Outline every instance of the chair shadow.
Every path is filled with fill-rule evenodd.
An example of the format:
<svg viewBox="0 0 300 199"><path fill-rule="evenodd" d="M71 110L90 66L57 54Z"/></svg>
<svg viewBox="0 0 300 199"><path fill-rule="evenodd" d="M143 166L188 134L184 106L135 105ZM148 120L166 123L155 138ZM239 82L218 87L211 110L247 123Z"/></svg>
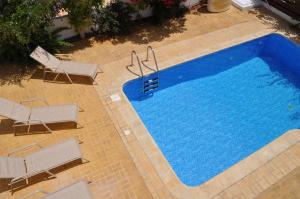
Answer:
<svg viewBox="0 0 300 199"><path fill-rule="evenodd" d="M0 122L0 135L10 134L14 134L17 136L33 135L38 134L42 134L49 133L45 127L41 125L37 125L31 126L29 133L27 133L27 131L28 127L16 127L14 132L13 127L13 120L7 119L2 119ZM76 123L72 122L63 122L65 123L49 124L47 125L53 132L62 130L77 129L79 128Z"/></svg>
<svg viewBox="0 0 300 199"><path fill-rule="evenodd" d="M71 84L69 80L66 75L63 74L59 75L59 76L56 81L51 81L55 78L56 74L47 74L46 78L44 80L43 75L43 69L39 68L38 67L32 75L31 74L31 79L38 79L43 80L47 83L62 84ZM89 85L93 85L94 83L89 77L73 75L69 75L74 85L75 84L80 84ZM99 76L101 73L98 75Z"/></svg>
<svg viewBox="0 0 300 199"><path fill-rule="evenodd" d="M0 121L0 135L8 134L12 134L13 133L12 128L14 122L12 121L14 120L7 119L3 119L1 120Z"/></svg>
<svg viewBox="0 0 300 199"><path fill-rule="evenodd" d="M31 126L29 133L27 133L27 127L17 127L15 130L15 135L17 136L32 135L36 134L40 134L51 133L46 131L48 130L43 126L41 125L33 125L35 126ZM66 123L48 124L46 125L51 129L53 133L57 131L64 130L76 129L77 128L77 124L73 122L64 122Z"/></svg>
<svg viewBox="0 0 300 199"><path fill-rule="evenodd" d="M6 192L6 191L10 190L10 187L8 185L10 181L7 179L0 179L0 193Z"/></svg>

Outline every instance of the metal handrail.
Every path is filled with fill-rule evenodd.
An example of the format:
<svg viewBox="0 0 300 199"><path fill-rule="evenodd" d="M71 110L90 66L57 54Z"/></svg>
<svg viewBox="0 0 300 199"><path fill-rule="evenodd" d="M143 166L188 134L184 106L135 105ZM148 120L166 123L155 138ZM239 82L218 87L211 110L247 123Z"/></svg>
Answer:
<svg viewBox="0 0 300 199"><path fill-rule="evenodd" d="M156 72L159 72L159 70L156 57L155 53L152 47L153 46L148 46L147 48L147 52L146 59L144 61L149 61L149 51L153 52L152 53L152 57L153 56L156 68ZM143 63L143 61L141 62Z"/></svg>
<svg viewBox="0 0 300 199"><path fill-rule="evenodd" d="M133 60L134 62L133 58L134 60L134 54L138 63L139 68L141 73L141 77L144 77L144 75L140 62L140 60L136 52L136 51L133 50L131 53L131 65L129 66L134 66Z"/></svg>

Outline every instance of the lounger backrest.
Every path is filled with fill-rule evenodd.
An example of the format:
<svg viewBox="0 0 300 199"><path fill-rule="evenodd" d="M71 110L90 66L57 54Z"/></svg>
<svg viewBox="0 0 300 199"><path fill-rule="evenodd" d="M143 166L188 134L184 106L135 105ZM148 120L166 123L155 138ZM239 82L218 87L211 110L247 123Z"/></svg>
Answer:
<svg viewBox="0 0 300 199"><path fill-rule="evenodd" d="M39 46L30 54L30 58L31 57L37 61L42 64L47 68L52 70L58 68L60 64L60 60L56 58L56 57L49 53L45 50Z"/></svg>
<svg viewBox="0 0 300 199"><path fill-rule="evenodd" d="M12 179L16 177L18 177L26 175L26 168L25 163L23 158L19 157L9 157L5 156L7 157L0 157L0 179Z"/></svg>
<svg viewBox="0 0 300 199"><path fill-rule="evenodd" d="M12 119L16 121L26 121L28 120L30 115L31 109L27 107L12 101L0 97L0 115L10 119Z"/></svg>
<svg viewBox="0 0 300 199"><path fill-rule="evenodd" d="M92 199L92 196L88 186L88 183L85 181L83 180L78 182L63 188L55 192L51 193L46 196L42 197L42 199L82 199Z"/></svg>

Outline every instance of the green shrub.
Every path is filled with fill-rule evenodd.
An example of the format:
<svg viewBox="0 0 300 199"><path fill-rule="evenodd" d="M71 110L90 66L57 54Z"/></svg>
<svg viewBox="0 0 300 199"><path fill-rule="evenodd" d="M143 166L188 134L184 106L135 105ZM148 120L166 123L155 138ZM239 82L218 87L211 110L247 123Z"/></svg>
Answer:
<svg viewBox="0 0 300 199"><path fill-rule="evenodd" d="M38 44L46 48L50 51L55 51L66 43L57 39L50 31L48 27L52 24L52 20L61 7L61 2L56 0L3 0L0 5L0 61L15 61L28 60L31 52Z"/></svg>
<svg viewBox="0 0 300 199"><path fill-rule="evenodd" d="M49 30L57 13L63 8L69 13L70 23L74 26L77 31L81 31L86 25L92 25L92 29L97 37L104 37L129 33L133 23L133 18L137 13L137 9L144 9L148 7L153 7L153 18L156 23L160 23L171 17L183 15L184 11L184 7L180 4L185 0L131 0L134 5L116 0L105 6L102 4L102 0L0 0L0 61L12 61L29 60L29 55L38 44L51 52L55 52L61 47L67 45L67 43L57 38L55 33Z"/></svg>
<svg viewBox="0 0 300 199"><path fill-rule="evenodd" d="M187 10L187 8L181 4L184 1L182 0L151 0L150 3L150 4L153 9L153 22L159 24L160 24L166 20L173 17L180 17L184 15L184 14Z"/></svg>
<svg viewBox="0 0 300 199"><path fill-rule="evenodd" d="M138 9L152 8L152 20L154 24L160 24L166 20L171 18L174 17L180 17L184 15L187 10L187 8L183 5L181 4L186 0L130 0L132 3Z"/></svg>
<svg viewBox="0 0 300 199"><path fill-rule="evenodd" d="M102 0L64 0L63 7L68 13L68 17L71 25L73 25L76 31L82 31L80 30L86 26L87 26L91 25L92 21L91 20L91 15L93 8L99 5L102 5Z"/></svg>
<svg viewBox="0 0 300 199"><path fill-rule="evenodd" d="M117 20L119 23L120 34L121 33L129 33L130 31L130 29L133 24L133 16L135 13L136 12L133 6L127 3L125 3L118 1L114 1L116 2L112 2L108 7L113 13L117 13Z"/></svg>
<svg viewBox="0 0 300 199"><path fill-rule="evenodd" d="M120 34L125 34L130 32L130 28L132 24L132 17L134 13L134 9L130 4L118 1L115 1L105 6L100 5L96 7L92 13L93 31L96 35L98 37L102 37L115 35Z"/></svg>

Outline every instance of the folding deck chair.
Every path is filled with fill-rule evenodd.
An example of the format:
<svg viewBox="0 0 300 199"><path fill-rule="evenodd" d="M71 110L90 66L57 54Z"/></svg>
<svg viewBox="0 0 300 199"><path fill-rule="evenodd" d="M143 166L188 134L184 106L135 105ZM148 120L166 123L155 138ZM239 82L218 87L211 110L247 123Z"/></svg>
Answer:
<svg viewBox="0 0 300 199"><path fill-rule="evenodd" d="M29 133L31 125L42 125L46 128L48 132L52 132L48 125L49 124L59 123L72 122L78 124L77 119L79 111L83 111L77 104L55 105L48 105L47 101L42 99L36 99L24 101L20 103L17 103L4 98L0 98L0 116L2 116L14 120L13 128L15 133L15 127L22 126L28 126L27 133ZM39 101L38 100L42 101L47 105L45 106L33 107L29 107L22 105L22 103L35 101Z"/></svg>
<svg viewBox="0 0 300 199"><path fill-rule="evenodd" d="M84 76L89 77L92 81L93 83L98 84L95 80L96 76L97 78L98 73L103 72L96 64L90 64L82 63L71 61L64 61L60 60L39 46L29 55L34 59L40 63L44 65L44 73L43 77L45 81L47 73L52 73L56 74L52 81L57 81L57 78L62 74L66 75L70 83L74 83L73 82L71 78L70 75Z"/></svg>
<svg viewBox="0 0 300 199"><path fill-rule="evenodd" d="M0 179L10 179L9 185L12 189L14 184L25 180L28 185L28 179L33 176L44 173L49 174L49 177L57 177L51 171L51 170L67 164L76 160L81 160L87 162L89 160L84 159L79 146L80 142L74 138L72 138L65 141L47 147L43 147L36 143L19 148L11 152L6 156L0 156ZM23 157L14 156L15 153L23 151L33 147L38 147L39 150Z"/></svg>
<svg viewBox="0 0 300 199"><path fill-rule="evenodd" d="M91 193L88 186L88 182L84 180L82 180L70 185L51 193L46 192L42 190L38 190L22 197L22 198L19 199L26 199L30 198L34 195L38 194L39 193L45 195L39 198L42 199L92 199Z"/></svg>

